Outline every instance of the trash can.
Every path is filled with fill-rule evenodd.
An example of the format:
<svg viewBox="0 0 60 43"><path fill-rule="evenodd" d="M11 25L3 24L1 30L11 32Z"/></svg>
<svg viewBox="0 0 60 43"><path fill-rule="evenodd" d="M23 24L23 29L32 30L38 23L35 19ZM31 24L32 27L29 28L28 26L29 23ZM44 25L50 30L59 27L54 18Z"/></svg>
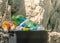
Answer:
<svg viewBox="0 0 60 43"><path fill-rule="evenodd" d="M48 43L48 32L46 31L12 31L9 33L15 33L16 35L16 43Z"/></svg>

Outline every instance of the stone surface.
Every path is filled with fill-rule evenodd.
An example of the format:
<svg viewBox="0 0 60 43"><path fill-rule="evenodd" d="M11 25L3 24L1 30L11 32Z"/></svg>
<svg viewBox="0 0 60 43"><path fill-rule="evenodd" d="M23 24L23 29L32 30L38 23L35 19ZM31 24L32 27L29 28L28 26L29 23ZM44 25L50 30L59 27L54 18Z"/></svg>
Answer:
<svg viewBox="0 0 60 43"><path fill-rule="evenodd" d="M16 15L14 16L19 15L24 15L25 16L26 15L25 10L25 4L24 0L20 1L22 0L9 0L9 4L11 5L12 9L11 13L12 11L12 15Z"/></svg>
<svg viewBox="0 0 60 43"><path fill-rule="evenodd" d="M60 17L60 1L58 0L52 0L54 1L51 0L51 3L53 8L50 13L50 17L49 17L47 25L48 29L52 29L52 31L55 31L60 32L60 27L59 29L60 25L60 19L59 21Z"/></svg>
<svg viewBox="0 0 60 43"><path fill-rule="evenodd" d="M8 41L9 35L7 32L4 32L0 27L0 43L8 43L9 39Z"/></svg>
<svg viewBox="0 0 60 43"><path fill-rule="evenodd" d="M27 18L28 18L33 21L39 24L40 24L41 20L42 22L44 11L45 11L44 8L39 5L41 2L40 1L42 0L25 0L25 4L26 14ZM43 2L42 1L42 3L43 3Z"/></svg>
<svg viewBox="0 0 60 43"><path fill-rule="evenodd" d="M49 43L60 43L60 33L56 32L53 32L49 33Z"/></svg>

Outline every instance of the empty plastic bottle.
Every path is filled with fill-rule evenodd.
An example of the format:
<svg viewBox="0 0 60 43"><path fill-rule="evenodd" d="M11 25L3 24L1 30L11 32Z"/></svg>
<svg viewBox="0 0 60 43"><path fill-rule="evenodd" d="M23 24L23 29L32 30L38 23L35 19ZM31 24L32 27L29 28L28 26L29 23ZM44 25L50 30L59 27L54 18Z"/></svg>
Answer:
<svg viewBox="0 0 60 43"><path fill-rule="evenodd" d="M23 22L26 18L24 16L20 15L16 16L13 16L12 18L15 24L18 25Z"/></svg>

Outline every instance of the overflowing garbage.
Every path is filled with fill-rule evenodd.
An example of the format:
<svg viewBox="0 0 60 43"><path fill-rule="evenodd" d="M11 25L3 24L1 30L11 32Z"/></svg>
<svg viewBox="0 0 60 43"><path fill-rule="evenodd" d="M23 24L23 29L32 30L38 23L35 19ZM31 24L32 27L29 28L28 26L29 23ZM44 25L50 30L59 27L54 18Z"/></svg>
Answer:
<svg viewBox="0 0 60 43"><path fill-rule="evenodd" d="M4 21L2 25L3 30L6 31L17 31L15 30L24 31L34 31L45 30L44 27L43 27L36 23L30 20L24 16L22 15L18 15L16 16L12 16L12 21L11 22L7 21Z"/></svg>

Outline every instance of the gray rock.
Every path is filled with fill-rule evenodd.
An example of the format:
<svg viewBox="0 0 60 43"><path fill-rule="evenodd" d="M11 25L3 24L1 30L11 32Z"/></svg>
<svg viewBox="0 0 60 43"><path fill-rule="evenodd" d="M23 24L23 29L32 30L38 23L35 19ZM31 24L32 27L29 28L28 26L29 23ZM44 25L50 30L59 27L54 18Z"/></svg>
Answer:
<svg viewBox="0 0 60 43"><path fill-rule="evenodd" d="M60 33L56 32L51 32L50 34L49 32L49 37L50 35L49 39L49 43L60 43Z"/></svg>

